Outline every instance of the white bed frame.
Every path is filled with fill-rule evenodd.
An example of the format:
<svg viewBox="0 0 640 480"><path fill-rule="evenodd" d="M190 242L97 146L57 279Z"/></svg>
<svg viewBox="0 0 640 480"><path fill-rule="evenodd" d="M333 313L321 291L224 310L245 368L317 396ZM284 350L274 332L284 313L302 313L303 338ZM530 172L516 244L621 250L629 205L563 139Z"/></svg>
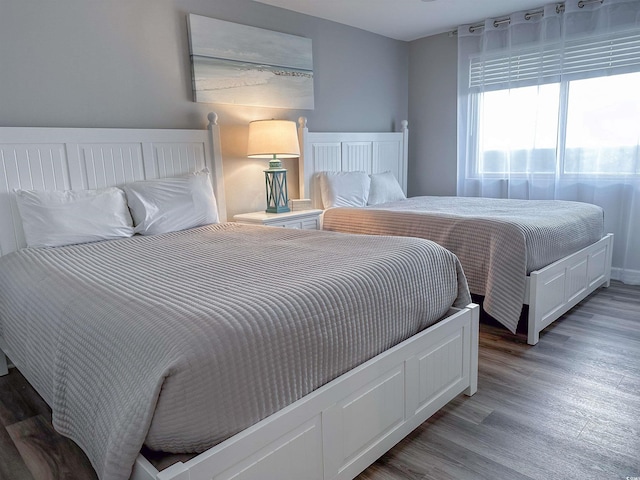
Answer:
<svg viewBox="0 0 640 480"><path fill-rule="evenodd" d="M288 479L346 479L353 478L435 412L460 393L473 394L477 390L479 308L474 304L462 309L452 309L445 319L358 367L255 425L186 462L179 462L159 472L142 454L137 459L131 478L135 480ZM5 255L24 246L24 235L12 192L14 188L48 190L100 188L138 180L177 175L207 167L211 170L214 188L223 221L225 211L219 129L216 114L210 114L208 130L76 129L54 128L0 128L0 254ZM6 343L0 335L0 375L7 374Z"/></svg>
<svg viewBox="0 0 640 480"><path fill-rule="evenodd" d="M298 132L301 150L300 167L300 196L310 198L314 208L324 208L314 174L321 171L365 171L369 174L392 171L407 195L408 149L408 121L402 121L399 132L346 133L342 132L309 132L306 118L300 116ZM527 343L534 346L539 340L540 332L595 290L601 286L610 286L613 234L608 234L599 241L581 250L530 274L526 280L526 293L522 305L529 305Z"/></svg>

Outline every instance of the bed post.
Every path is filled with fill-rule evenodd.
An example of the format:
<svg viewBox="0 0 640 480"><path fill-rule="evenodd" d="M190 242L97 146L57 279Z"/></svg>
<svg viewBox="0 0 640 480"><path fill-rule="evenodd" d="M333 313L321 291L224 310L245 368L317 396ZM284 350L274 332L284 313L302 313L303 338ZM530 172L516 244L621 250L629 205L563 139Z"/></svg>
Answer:
<svg viewBox="0 0 640 480"><path fill-rule="evenodd" d="M401 132L403 137L402 144L402 167L401 172L402 178L400 182L405 195L408 195L407 189L408 169L408 120L401 120Z"/></svg>
<svg viewBox="0 0 640 480"><path fill-rule="evenodd" d="M468 396L471 396L476 393L477 389L478 381L479 345L479 305L475 304L470 304L466 307L471 311L471 319L470 338L471 344L469 364L470 364L470 381L469 386L463 393Z"/></svg>
<svg viewBox="0 0 640 480"><path fill-rule="evenodd" d="M213 112L208 114L209 125L208 123L210 155L211 168L213 169L212 176L213 185L218 209L220 222L226 222L227 218L222 159L220 135L220 129L218 123L218 115Z"/></svg>
<svg viewBox="0 0 640 480"><path fill-rule="evenodd" d="M311 198L304 196L309 194L305 188L305 152L307 146L306 137L308 133L307 118L301 115L298 120L298 139L300 147L300 155L298 163L299 192L299 198Z"/></svg>
<svg viewBox="0 0 640 480"><path fill-rule="evenodd" d="M610 287L611 280L612 258L613 251L614 233L609 233L604 237L609 239L609 244L606 255L605 264L605 270L604 274L605 278L605 281L602 286L606 288Z"/></svg>
<svg viewBox="0 0 640 480"><path fill-rule="evenodd" d="M539 300L540 296L539 289L540 283L542 280L538 272L536 271L529 274L529 298L534 300L526 302L529 303L527 333L527 343L530 345L536 345L539 341L539 335L541 330L539 327L540 317L542 314L542 307Z"/></svg>

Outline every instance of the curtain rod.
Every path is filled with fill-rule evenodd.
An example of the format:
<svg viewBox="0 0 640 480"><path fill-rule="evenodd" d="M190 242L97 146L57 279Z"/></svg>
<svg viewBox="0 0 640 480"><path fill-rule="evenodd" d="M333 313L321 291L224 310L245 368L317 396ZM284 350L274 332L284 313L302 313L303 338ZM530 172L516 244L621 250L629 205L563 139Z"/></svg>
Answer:
<svg viewBox="0 0 640 480"><path fill-rule="evenodd" d="M531 12L527 12L524 18L527 20L539 15L544 15L544 9L540 8ZM582 8L586 5L597 3L603 3L605 0L581 0L578 4L578 8ZM510 17L505 17L494 21L494 27L498 27L499 25L506 24L510 23ZM471 33L478 29L484 28L484 23L480 23L475 25L471 25L469 29ZM565 8L564 3L560 3L556 5L556 12L559 13L563 12ZM458 31L457 29L449 32L449 36L457 35Z"/></svg>

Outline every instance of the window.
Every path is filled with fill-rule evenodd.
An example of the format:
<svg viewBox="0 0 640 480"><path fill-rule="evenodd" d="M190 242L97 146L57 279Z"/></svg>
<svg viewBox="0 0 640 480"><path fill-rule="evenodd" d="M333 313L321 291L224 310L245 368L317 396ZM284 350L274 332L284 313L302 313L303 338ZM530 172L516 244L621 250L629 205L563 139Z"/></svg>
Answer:
<svg viewBox="0 0 640 480"><path fill-rule="evenodd" d="M558 173L566 175L640 175L639 147L640 141L640 72L509 89L498 90L475 94L478 114L477 145L478 158L476 173L486 175L517 174L555 174L558 166ZM564 102L562 92L566 92Z"/></svg>
<svg viewBox="0 0 640 480"><path fill-rule="evenodd" d="M478 123L478 147L479 154L478 173L488 174L519 173L555 173L558 124L559 94L559 84L525 87L508 90L497 90L478 95L478 101L482 101Z"/></svg>
<svg viewBox="0 0 640 480"><path fill-rule="evenodd" d="M468 82L471 115L468 133L469 161L467 173L470 177L481 175L493 176L534 174L549 175L640 175L640 32L634 29L610 34L530 46L508 52L481 53L470 57Z"/></svg>
<svg viewBox="0 0 640 480"><path fill-rule="evenodd" d="M614 278L640 285L640 84L640 0L562 0L528 12L513 12L508 18L486 19L483 24L458 26L457 178L456 191L458 196L575 201L596 204L604 209L605 231L615 233L613 252Z"/></svg>
<svg viewBox="0 0 640 480"><path fill-rule="evenodd" d="M568 99L564 159L564 174L640 175L640 165L638 147L640 143L640 71L636 73L595 78L570 82Z"/></svg>

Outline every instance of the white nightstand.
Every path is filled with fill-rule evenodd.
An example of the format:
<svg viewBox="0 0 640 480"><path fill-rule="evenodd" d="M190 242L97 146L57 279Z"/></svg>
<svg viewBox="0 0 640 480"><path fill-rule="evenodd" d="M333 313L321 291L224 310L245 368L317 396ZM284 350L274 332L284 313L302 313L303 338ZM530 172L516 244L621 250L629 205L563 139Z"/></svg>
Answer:
<svg viewBox="0 0 640 480"><path fill-rule="evenodd" d="M294 211L276 214L277 213L256 212L234 215L234 221L238 223L299 229L320 229L320 216L323 210L317 209Z"/></svg>

